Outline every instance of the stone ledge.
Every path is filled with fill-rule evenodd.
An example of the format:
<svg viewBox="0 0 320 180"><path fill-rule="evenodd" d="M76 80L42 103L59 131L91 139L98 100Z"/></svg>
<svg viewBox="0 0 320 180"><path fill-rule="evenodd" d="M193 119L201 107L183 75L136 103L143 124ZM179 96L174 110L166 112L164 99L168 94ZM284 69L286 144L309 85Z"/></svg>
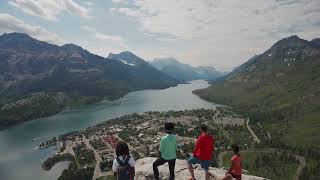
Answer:
<svg viewBox="0 0 320 180"><path fill-rule="evenodd" d="M136 161L136 165L135 166L136 170L136 174L135 179L138 180L154 180L153 173L152 165L156 158L146 157L148 158L143 158ZM187 166L187 165L186 161L182 160L178 160L176 161L175 172L175 180L187 180L190 176ZM218 180L225 175L226 171L226 170L215 168L210 167L209 171L213 175L209 178L212 180ZM165 180L169 178L169 174L168 165L166 164L159 167L160 177L160 179ZM195 170L194 170L196 178L199 180L203 180L205 179L205 175L203 170L198 166L196 166ZM248 175L242 175L242 180L266 180L266 178Z"/></svg>

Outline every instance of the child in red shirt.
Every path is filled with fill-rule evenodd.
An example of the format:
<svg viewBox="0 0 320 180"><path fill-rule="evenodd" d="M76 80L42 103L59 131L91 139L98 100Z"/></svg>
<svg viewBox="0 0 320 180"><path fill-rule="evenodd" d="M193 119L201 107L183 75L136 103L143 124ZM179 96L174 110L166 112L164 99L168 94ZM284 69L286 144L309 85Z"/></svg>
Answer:
<svg viewBox="0 0 320 180"><path fill-rule="evenodd" d="M232 158L231 157L232 165L226 174L226 176L221 180L232 180L234 178L238 180L241 180L242 168L240 155L239 150L239 146L237 145L232 145L232 150L233 148L234 154Z"/></svg>

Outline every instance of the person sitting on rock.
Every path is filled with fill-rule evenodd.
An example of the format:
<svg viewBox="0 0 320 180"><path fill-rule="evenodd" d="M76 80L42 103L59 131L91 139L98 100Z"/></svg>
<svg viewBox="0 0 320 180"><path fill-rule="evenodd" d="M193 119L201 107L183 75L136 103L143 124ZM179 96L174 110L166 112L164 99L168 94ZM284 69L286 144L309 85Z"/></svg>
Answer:
<svg viewBox="0 0 320 180"><path fill-rule="evenodd" d="M135 163L134 158L130 156L129 152L129 148L127 144L128 143L122 142L124 141L119 141L116 146L116 156L118 156L114 159L112 167L112 171L113 171L115 176L117 176L117 180L133 180L135 175L135 170L134 165Z"/></svg>
<svg viewBox="0 0 320 180"><path fill-rule="evenodd" d="M159 173L158 166L168 163L169 165L170 176L170 180L174 180L174 172L176 159L176 155L177 143L176 136L172 134L172 132L174 128L174 124L170 122L169 123L165 123L164 127L166 132L166 135L161 138L160 143L160 157L153 163L153 167L154 175L156 180L159 180Z"/></svg>
<svg viewBox="0 0 320 180"><path fill-rule="evenodd" d="M205 179L208 180L210 175L209 170L209 166L213 151L214 151L214 137L210 135L207 134L207 126L203 124L200 128L201 130L201 134L198 138L196 142L194 150L191 157L187 160L189 170L192 177L188 180L195 180L194 172L193 167L192 165L196 164L200 164L201 166L205 171Z"/></svg>
<svg viewBox="0 0 320 180"><path fill-rule="evenodd" d="M242 168L240 155L239 150L239 145L234 144L233 146L232 144L232 149L234 153L233 157L231 158L232 164L230 168L227 172L225 177L221 180L232 180L234 178L238 180L241 180Z"/></svg>

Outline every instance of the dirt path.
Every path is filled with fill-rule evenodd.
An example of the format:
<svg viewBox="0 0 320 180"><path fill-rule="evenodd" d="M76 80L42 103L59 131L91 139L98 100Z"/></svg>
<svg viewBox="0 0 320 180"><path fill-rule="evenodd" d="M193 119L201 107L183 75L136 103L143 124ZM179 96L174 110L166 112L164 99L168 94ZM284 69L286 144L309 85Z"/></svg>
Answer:
<svg viewBox="0 0 320 180"><path fill-rule="evenodd" d="M293 180L298 180L300 175L301 174L303 169L306 165L306 161L304 157L296 155L295 154L295 158L299 161L299 166L295 173L293 177Z"/></svg>
<svg viewBox="0 0 320 180"><path fill-rule="evenodd" d="M246 121L247 127L247 128L253 137L253 139L258 145L261 141L260 140L253 131L250 127L249 124L250 119L248 117L247 123Z"/></svg>
<svg viewBox="0 0 320 180"><path fill-rule="evenodd" d="M94 150L93 151L95 156L96 164L93 177L92 180L96 180L99 176L100 177L101 174L100 163L102 160L102 159L96 151L92 146L88 139L86 138L84 138L84 142L88 149Z"/></svg>

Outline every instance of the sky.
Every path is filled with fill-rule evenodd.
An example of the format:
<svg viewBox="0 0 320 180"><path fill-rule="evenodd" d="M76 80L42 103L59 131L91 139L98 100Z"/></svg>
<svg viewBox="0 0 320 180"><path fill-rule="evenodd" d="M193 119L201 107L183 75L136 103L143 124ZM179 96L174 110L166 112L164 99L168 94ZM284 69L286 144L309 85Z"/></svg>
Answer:
<svg viewBox="0 0 320 180"><path fill-rule="evenodd" d="M79 45L93 53L106 57L110 52L117 53L124 51L130 51L146 60L164 57L174 57L182 62L196 66L201 65L209 65L223 71L229 71L245 62L254 55L262 53L280 39L293 35L297 35L301 38L309 40L320 37L320 0L0 0L0 33L17 32L27 33L34 38L58 45L69 43Z"/></svg>

